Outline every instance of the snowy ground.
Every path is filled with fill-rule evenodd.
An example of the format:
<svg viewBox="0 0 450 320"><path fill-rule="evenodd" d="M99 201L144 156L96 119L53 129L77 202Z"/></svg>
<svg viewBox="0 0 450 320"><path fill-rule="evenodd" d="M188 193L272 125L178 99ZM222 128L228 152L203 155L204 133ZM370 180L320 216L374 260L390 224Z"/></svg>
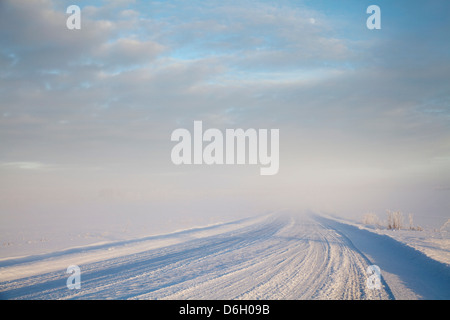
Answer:
<svg viewBox="0 0 450 320"><path fill-rule="evenodd" d="M450 299L450 267L391 237L336 220L317 216L302 216L273 214L264 216L161 235L129 240L111 242L10 259L0 260L0 298L5 299ZM81 268L81 289L69 290L66 286L66 268L73 263ZM382 284L381 289L371 289L366 285L368 265L377 264L381 268ZM448 252L450 248L444 246L444 251Z"/></svg>
<svg viewBox="0 0 450 320"><path fill-rule="evenodd" d="M367 230L382 235L386 235L415 249L423 253L433 259L450 265L450 219L448 222L439 228L425 228L421 231L415 230L411 230L407 228L399 230L389 230L385 227L373 226L369 226L359 223L352 223L347 221L346 223L353 225L361 229Z"/></svg>

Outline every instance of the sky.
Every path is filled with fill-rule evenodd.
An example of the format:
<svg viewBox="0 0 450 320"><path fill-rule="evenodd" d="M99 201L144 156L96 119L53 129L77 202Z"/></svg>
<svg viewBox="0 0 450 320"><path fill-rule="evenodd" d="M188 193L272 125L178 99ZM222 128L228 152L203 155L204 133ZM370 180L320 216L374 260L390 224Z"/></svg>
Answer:
<svg viewBox="0 0 450 320"><path fill-rule="evenodd" d="M242 1L155 1L123 0L111 1L1 0L0 5L0 222L5 227L22 226L37 227L51 223L103 226L109 223L143 225L165 220L168 226L235 218L253 214L283 210L324 212L357 219L372 211L384 219L386 209L411 213L420 220L429 219L443 223L450 217L450 45L448 38L450 1L445 0L421 1L350 0ZM174 165L170 157L174 142L169 138L177 127L192 130L194 120L203 121L203 127L223 130L236 128L280 129L280 164L278 175L260 176L258 165ZM381 30L369 30L366 25L368 5L377 4L381 10ZM66 8L73 4L81 7L81 30L68 30Z"/></svg>

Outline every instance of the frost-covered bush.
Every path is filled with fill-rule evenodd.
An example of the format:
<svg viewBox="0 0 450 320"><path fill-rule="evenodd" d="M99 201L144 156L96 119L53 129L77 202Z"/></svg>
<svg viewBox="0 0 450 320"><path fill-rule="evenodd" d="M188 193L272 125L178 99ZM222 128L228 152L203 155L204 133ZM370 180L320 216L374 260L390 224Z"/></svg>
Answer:
<svg viewBox="0 0 450 320"><path fill-rule="evenodd" d="M377 215L373 213L366 213L363 217L363 224L368 225L379 227L380 227L380 221Z"/></svg>
<svg viewBox="0 0 450 320"><path fill-rule="evenodd" d="M403 214L399 211L393 212L389 210L387 210L387 228L390 230L400 230L402 227L403 229Z"/></svg>

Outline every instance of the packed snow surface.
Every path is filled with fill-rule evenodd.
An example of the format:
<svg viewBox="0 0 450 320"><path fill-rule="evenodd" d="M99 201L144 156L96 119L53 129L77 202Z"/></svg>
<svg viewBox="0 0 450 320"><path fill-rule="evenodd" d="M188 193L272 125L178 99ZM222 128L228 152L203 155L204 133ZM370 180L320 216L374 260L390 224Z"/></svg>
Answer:
<svg viewBox="0 0 450 320"><path fill-rule="evenodd" d="M160 235L130 240L102 243L47 253L0 260L0 298L5 299L450 299L450 266L388 236L367 230L329 218L312 215L308 216L279 214L269 215ZM81 288L69 290L65 283L70 275L65 272L69 265L78 265L81 270ZM376 264L381 269L381 288L367 286L368 266Z"/></svg>

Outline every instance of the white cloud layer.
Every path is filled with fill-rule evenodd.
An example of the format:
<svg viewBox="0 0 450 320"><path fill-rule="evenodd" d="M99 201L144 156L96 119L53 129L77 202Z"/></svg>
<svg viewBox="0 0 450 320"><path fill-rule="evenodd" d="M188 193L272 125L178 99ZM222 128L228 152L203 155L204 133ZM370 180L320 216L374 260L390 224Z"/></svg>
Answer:
<svg viewBox="0 0 450 320"><path fill-rule="evenodd" d="M139 201L160 201L162 189L170 200L201 202L210 195L211 206L231 198L259 209L295 206L359 211L363 205L347 205L357 192L361 201L378 208L395 204L395 193L401 204L409 208L407 189L430 190L450 179L450 80L449 50L444 29L434 28L425 45L418 45L424 32L419 29L409 30L407 24L396 33L388 30L376 36L349 28L346 33L341 20L305 3L295 7L289 2L244 1L178 2L101 1L82 7L82 30L71 31L66 28L64 2L7 0L0 3L0 158L4 189L15 195L30 181L52 181L54 194L59 194L59 185L70 184L69 191L59 195L73 202L97 197L99 190L124 187L133 194L144 194ZM270 181L260 182L255 168L174 168L170 160L170 132L179 127L191 128L193 120L200 120L211 128L280 128L280 173ZM38 176L12 175L12 168L40 169L51 163L67 169ZM449 212L449 201L438 198L438 211ZM423 212L435 206L418 204L417 208ZM416 31L415 43L408 38ZM94 176L92 168L102 168Z"/></svg>

